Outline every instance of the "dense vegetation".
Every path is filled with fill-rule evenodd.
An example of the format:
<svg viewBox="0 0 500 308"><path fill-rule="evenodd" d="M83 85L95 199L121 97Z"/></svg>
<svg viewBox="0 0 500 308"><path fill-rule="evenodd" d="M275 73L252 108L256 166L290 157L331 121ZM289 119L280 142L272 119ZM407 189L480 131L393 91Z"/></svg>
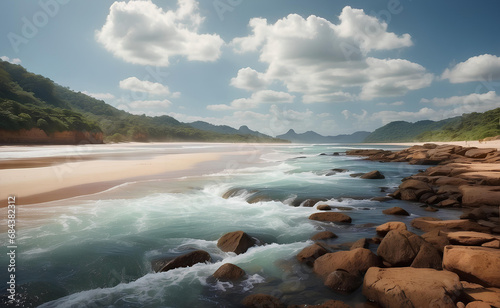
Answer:
<svg viewBox="0 0 500 308"><path fill-rule="evenodd" d="M465 114L448 123L439 129L425 132L416 137L418 141L450 141L473 140L477 140L500 135L500 107L483 113L475 113Z"/></svg>
<svg viewBox="0 0 500 308"><path fill-rule="evenodd" d="M437 121L420 121L415 123L411 123L403 121L392 122L376 130L366 138L364 142L411 142L418 141L422 142L431 141L454 141L477 140L500 135L500 108L499 108L482 113L478 113L464 114L458 117Z"/></svg>
<svg viewBox="0 0 500 308"><path fill-rule="evenodd" d="M107 142L136 141L204 141L227 142L281 142L281 140L262 135L256 136L245 134L227 134L201 130L180 122L169 116L150 117L143 115L133 115L79 92L78 93L56 84L49 79L26 71L22 66L0 61L0 129L11 130L38 128L42 129L48 133L59 131L73 130L95 132L103 132Z"/></svg>

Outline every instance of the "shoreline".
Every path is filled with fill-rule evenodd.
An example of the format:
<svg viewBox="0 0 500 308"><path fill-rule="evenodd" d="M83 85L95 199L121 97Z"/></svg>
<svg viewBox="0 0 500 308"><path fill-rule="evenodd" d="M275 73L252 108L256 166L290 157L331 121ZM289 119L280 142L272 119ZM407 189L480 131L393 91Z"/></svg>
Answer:
<svg viewBox="0 0 500 308"><path fill-rule="evenodd" d="M60 157L52 159L44 158L45 167L30 167L14 169L0 169L0 181L2 185L1 199L6 200L8 196L15 195L19 204L25 205L59 200L102 192L121 184L133 181L156 179L168 179L181 177L194 173L198 174L213 168L223 168L229 158L237 156L242 157L250 155L256 155L256 150L252 151L216 152L208 152L173 154L154 156L148 159L125 159L121 160L99 159L88 157L74 161L60 163ZM2 207L7 207L2 202Z"/></svg>

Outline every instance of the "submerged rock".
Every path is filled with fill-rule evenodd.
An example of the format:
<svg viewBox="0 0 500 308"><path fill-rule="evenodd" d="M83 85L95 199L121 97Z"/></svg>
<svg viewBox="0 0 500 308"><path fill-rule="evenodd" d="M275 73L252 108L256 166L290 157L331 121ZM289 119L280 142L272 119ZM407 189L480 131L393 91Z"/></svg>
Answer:
<svg viewBox="0 0 500 308"><path fill-rule="evenodd" d="M362 285L363 281L361 275L355 275L343 270L338 270L331 273L327 276L325 280L324 285L333 290L337 292L344 293L351 293L357 289Z"/></svg>
<svg viewBox="0 0 500 308"><path fill-rule="evenodd" d="M374 170L376 171L373 171L366 173L361 176L361 179L385 179L385 177L380 171Z"/></svg>
<svg viewBox="0 0 500 308"><path fill-rule="evenodd" d="M243 299L242 304L243 306L251 308L284 308L285 306L281 303L279 299L270 295L262 294L254 294L248 296Z"/></svg>
<svg viewBox="0 0 500 308"><path fill-rule="evenodd" d="M309 216L309 219L313 220L329 222L334 222L351 223L352 221L351 217L342 213L330 212L323 212L319 213L314 213Z"/></svg>
<svg viewBox="0 0 500 308"><path fill-rule="evenodd" d="M225 263L227 264L222 265L212 276L220 280L237 280L241 278L245 275L245 271L239 267L235 265L230 263Z"/></svg>
<svg viewBox="0 0 500 308"><path fill-rule="evenodd" d="M393 207L382 211L384 214L389 215L393 215L408 216L410 215L407 211L400 207Z"/></svg>
<svg viewBox="0 0 500 308"><path fill-rule="evenodd" d="M255 240L246 233L242 231L234 231L236 232L231 232L224 235L219 239L217 245L222 251L227 252L234 252L237 254L245 253L248 249L256 244Z"/></svg>
<svg viewBox="0 0 500 308"><path fill-rule="evenodd" d="M198 263L203 263L211 261L211 258L209 253L205 251L201 250L197 250L184 255L178 257L166 263L162 268L157 271L160 272L165 272L173 269L185 267L190 267Z"/></svg>
<svg viewBox="0 0 500 308"><path fill-rule="evenodd" d="M311 240L315 241L333 239L338 237L337 235L330 231L322 231L324 232L320 232L311 237Z"/></svg>

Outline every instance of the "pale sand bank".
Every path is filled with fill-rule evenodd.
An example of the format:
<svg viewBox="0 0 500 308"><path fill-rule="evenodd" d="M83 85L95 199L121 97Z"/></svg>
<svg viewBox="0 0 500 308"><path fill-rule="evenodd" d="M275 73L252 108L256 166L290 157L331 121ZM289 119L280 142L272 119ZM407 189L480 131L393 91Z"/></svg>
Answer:
<svg viewBox="0 0 500 308"><path fill-rule="evenodd" d="M177 172L194 168L198 164L206 162L217 161L228 155L255 155L254 151L242 151L231 153L218 152L173 154L157 156L149 159L119 160L89 160L65 163L42 167L17 169L8 169L0 170L0 182L2 186L0 193L0 200L7 200L8 195L15 195L21 204L37 203L67 198L85 194L103 191L119 184L127 182L127 179L164 174L170 172Z"/></svg>

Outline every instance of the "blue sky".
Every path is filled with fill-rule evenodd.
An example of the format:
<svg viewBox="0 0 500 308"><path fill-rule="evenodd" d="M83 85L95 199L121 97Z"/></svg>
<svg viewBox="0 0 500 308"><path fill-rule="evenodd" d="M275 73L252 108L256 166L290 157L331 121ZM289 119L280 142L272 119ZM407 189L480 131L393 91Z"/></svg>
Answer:
<svg viewBox="0 0 500 308"><path fill-rule="evenodd" d="M299 132L313 130L325 135L334 135L363 130L373 130L389 122L398 120L415 121L426 119L438 120L471 112L480 112L500 107L500 41L498 35L500 28L500 1L455 1L367 0L363 1L299 0L153 0L131 1L91 0L7 0L0 2L0 58L23 65L32 72L46 76L60 84L103 100L112 105L136 114L160 115L168 114L184 122L200 120L237 127L244 125L271 135L281 134L292 128Z"/></svg>

